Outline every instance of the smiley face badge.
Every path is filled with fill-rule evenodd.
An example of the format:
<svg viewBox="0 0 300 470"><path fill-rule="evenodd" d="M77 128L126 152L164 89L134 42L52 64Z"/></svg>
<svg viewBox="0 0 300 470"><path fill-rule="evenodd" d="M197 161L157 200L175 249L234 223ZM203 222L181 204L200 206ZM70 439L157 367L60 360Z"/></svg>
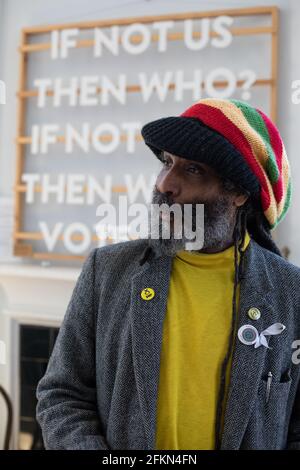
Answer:
<svg viewBox="0 0 300 470"><path fill-rule="evenodd" d="M148 288L144 288L141 292L141 298L146 301L152 300L155 295L155 292L153 288L147 287Z"/></svg>

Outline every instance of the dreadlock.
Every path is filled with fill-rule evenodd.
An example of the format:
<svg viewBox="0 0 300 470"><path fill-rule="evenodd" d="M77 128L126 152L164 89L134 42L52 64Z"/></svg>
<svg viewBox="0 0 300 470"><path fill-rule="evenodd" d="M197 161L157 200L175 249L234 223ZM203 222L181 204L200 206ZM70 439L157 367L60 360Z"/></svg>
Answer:
<svg viewBox="0 0 300 470"><path fill-rule="evenodd" d="M271 234L268 222L262 210L260 199L258 195L252 195L242 187L232 181L228 178L221 177L221 183L225 192L230 193L246 194L248 198L244 204L238 208L236 220L234 242L239 243L240 237L244 238L240 242L242 247L245 236L247 229L249 234L258 244L272 252L282 257L284 256L273 240Z"/></svg>
<svg viewBox="0 0 300 470"><path fill-rule="evenodd" d="M221 428L220 423L222 418L226 381L226 374L227 366L231 356L234 336L237 320L237 308L236 304L237 286L243 275L244 263L244 252L242 248L244 244L247 222L247 208L242 206L237 209L236 219L233 236L234 242L234 285L232 303L232 315L231 328L227 353L221 367L221 376L220 389L217 407L215 437L216 435L216 443L215 448L219 450L221 442ZM240 256L240 261L238 264L238 252Z"/></svg>
<svg viewBox="0 0 300 470"><path fill-rule="evenodd" d="M282 257L284 256L272 238L268 222L263 213L260 204L258 200L253 197L249 203L249 210L247 216L247 228L251 236L258 244L272 252Z"/></svg>

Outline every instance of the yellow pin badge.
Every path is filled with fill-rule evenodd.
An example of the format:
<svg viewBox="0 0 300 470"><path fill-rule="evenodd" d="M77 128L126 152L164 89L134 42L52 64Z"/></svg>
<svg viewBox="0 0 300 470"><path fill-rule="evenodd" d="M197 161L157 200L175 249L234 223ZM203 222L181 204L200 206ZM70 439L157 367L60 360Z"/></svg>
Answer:
<svg viewBox="0 0 300 470"><path fill-rule="evenodd" d="M155 295L155 292L153 288L147 287L148 288L144 288L141 292L141 298L146 301L152 300Z"/></svg>

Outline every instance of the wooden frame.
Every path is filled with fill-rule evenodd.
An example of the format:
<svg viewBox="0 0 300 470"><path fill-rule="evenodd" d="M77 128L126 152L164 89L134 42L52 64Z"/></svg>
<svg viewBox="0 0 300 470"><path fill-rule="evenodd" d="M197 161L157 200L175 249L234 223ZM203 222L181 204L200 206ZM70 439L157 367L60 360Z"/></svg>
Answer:
<svg viewBox="0 0 300 470"><path fill-rule="evenodd" d="M32 244L27 242L42 239L42 234L38 232L22 232L22 222L23 216L22 212L23 196L27 188L21 181L24 165L24 147L31 142L31 138L24 135L26 111L26 100L37 95L36 90L26 90L27 62L28 54L49 50L51 43L41 43L29 44L29 36L50 33L54 30L61 30L71 28L78 28L79 30L90 29L97 27L109 27L115 25L129 25L136 22L145 24L160 21L170 20L179 21L191 19L211 18L226 15L233 17L264 15L271 15L271 26L257 27L230 28L233 36L271 34L271 78L257 79L253 86L271 86L271 103L270 116L275 123L277 116L277 89L278 43L279 11L275 5L269 7L258 7L238 9L229 9L204 12L196 12L140 17L135 17L107 20L40 26L21 29L21 44L19 48L20 59L19 66L19 89L17 93L18 101L17 130L16 144L17 150L16 156L15 201L14 228L14 255L28 257L41 260L78 260L83 261L85 257L81 256L56 253L40 252L34 252ZM94 40L78 40L76 47L81 48L93 47ZM182 33L168 34L168 41L182 40ZM140 91L140 87L134 84L127 87L127 93L135 93ZM122 193L126 192L126 187L120 186L114 186L113 192ZM215 82L215 86L225 86L225 81ZM245 81L241 80L237 82L238 87L242 86ZM57 140L62 143L65 136L59 136ZM157 35L153 34L152 41L157 41ZM131 41L138 41L138 37L132 36ZM142 140L141 135L136 135L136 140ZM194 33L193 37L199 37L201 33ZM209 36L214 37L216 33L211 32ZM51 97L52 91L49 90L47 94ZM126 140L126 136L122 136L120 140ZM97 241L97 236L93 236L93 241ZM35 191L40 191L40 187L36 187ZM169 89L173 88L175 84L171 84ZM74 238L80 240L80 236ZM98 92L102 92L99 87Z"/></svg>

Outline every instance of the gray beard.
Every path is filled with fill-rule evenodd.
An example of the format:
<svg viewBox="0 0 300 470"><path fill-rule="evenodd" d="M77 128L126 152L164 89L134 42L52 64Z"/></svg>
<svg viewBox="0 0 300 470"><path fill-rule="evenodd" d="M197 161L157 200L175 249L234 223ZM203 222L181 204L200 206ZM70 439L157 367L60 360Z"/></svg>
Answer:
<svg viewBox="0 0 300 470"><path fill-rule="evenodd" d="M232 203L230 196L225 195L221 195L213 201L208 203L204 203L204 240L201 250L189 250L192 252L200 252L207 249L212 249L216 251L233 232L233 222L231 217ZM184 231L181 238L174 238L173 230L170 230L170 238L162 238L162 226L168 222L161 219L151 221L152 227L149 222L148 243L154 250L158 250L163 254L170 256L175 256L178 252L186 249L186 243L190 243L192 240L186 237ZM166 196L153 189L152 204L159 204L166 203L172 206L172 201L170 202ZM193 202L192 213L192 229L196 232L196 209L195 202ZM151 238L151 233L153 233L153 229L157 232L159 229L159 239ZM183 204L182 206L182 214L183 212Z"/></svg>

